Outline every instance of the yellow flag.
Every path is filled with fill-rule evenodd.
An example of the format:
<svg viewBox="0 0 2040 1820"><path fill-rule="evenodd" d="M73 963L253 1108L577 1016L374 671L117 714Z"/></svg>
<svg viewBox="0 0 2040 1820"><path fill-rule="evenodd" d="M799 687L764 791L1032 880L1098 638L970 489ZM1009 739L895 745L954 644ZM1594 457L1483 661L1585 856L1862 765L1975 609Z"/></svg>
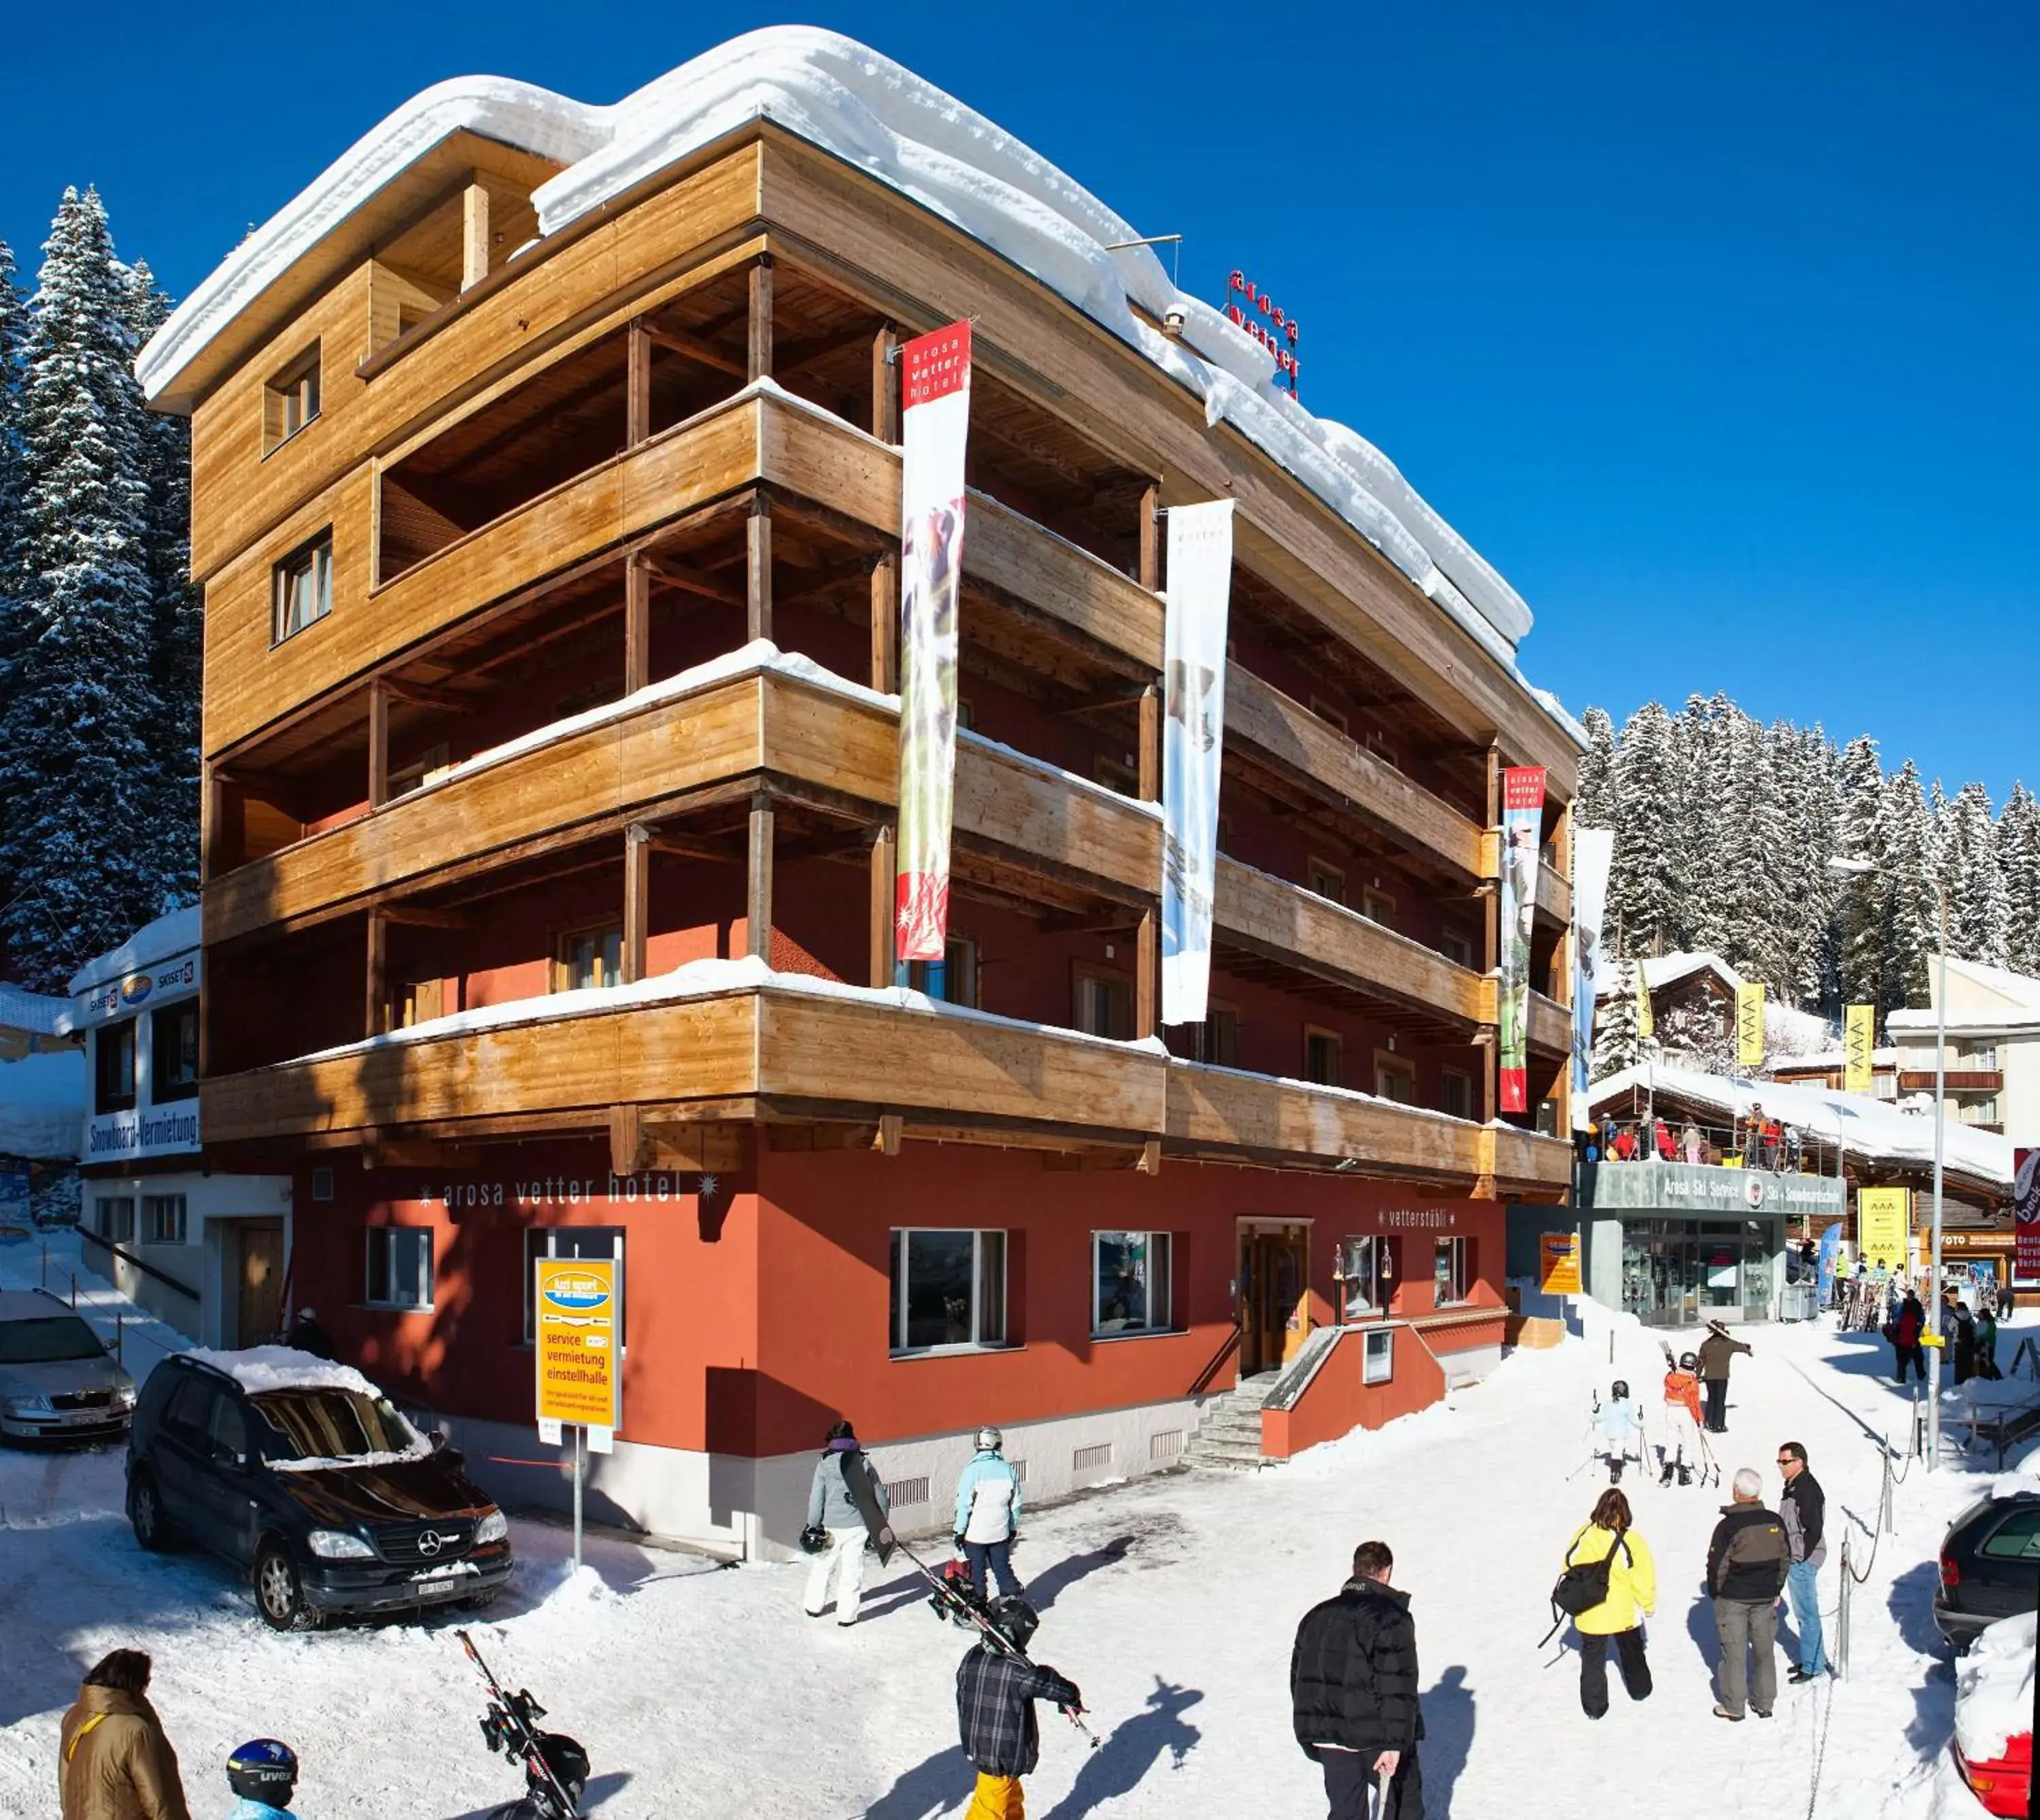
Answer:
<svg viewBox="0 0 2040 1820"><path fill-rule="evenodd" d="M1847 1007L1845 1019L1845 1091L1853 1094L1870 1094L1873 1089L1873 1057L1874 1023L1874 1006L1852 1004Z"/></svg>
<svg viewBox="0 0 2040 1820"><path fill-rule="evenodd" d="M1654 1019L1650 994L1642 961L1632 962L1637 1004L1638 1034L1640 1038L1648 1039L1654 1037Z"/></svg>
<svg viewBox="0 0 2040 1820"><path fill-rule="evenodd" d="M1737 988L1736 1002L1738 1065L1747 1069L1762 1066L1765 1052L1764 1022L1765 988L1761 982L1743 984Z"/></svg>

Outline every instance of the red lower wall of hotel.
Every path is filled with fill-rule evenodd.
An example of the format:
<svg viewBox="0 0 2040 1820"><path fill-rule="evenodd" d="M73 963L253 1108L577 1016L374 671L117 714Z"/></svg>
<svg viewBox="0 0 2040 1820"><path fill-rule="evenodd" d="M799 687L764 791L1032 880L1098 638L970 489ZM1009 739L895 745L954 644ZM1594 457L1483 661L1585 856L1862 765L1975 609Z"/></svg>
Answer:
<svg viewBox="0 0 2040 1820"><path fill-rule="evenodd" d="M1500 1346L1508 1313L1501 1308L1491 1321L1460 1323L1422 1335L1415 1327L1396 1325L1392 1374L1387 1382L1367 1385L1362 1378L1364 1327L1345 1328L1297 1403L1288 1410L1265 1409L1261 1416L1263 1452L1271 1458L1287 1459L1307 1448L1340 1437L1357 1428L1377 1429L1442 1399L1454 1354Z"/></svg>
<svg viewBox="0 0 2040 1820"><path fill-rule="evenodd" d="M335 1163L332 1199L315 1199L308 1170L299 1180L292 1300L314 1306L344 1353L394 1392L451 1414L520 1424L532 1419L532 1354L523 1342L525 1231L538 1226L618 1226L625 1229L626 1335L624 1437L642 1443L756 1457L806 1448L839 1414L873 1442L1179 1399L1232 1382L1231 1336L1239 1220L1307 1224L1311 1325L1332 1319L1335 1240L1368 1232L1400 1236L1394 1316L1433 1313L1430 1253L1437 1236L1471 1239L1473 1304L1503 1309L1504 1210L1494 1203L1428 1199L1368 1180L1165 1162L1159 1174L1052 1170L1033 1152L910 1144L896 1158L863 1151L780 1152L760 1144L705 1198L697 1175L649 1173L612 1183L602 1146L538 1142L495 1147L474 1171L364 1171L350 1157ZM889 1350L890 1232L899 1227L999 1228L1007 1232L1009 1346L980 1352L894 1357ZM1091 1232L1127 1229L1174 1232L1176 1333L1099 1339L1090 1335ZM436 1294L429 1312L364 1307L367 1228L395 1224L432 1231ZM1418 1347L1399 1341L1395 1398L1312 1405L1306 1420L1316 1439L1401 1412L1419 1376Z"/></svg>

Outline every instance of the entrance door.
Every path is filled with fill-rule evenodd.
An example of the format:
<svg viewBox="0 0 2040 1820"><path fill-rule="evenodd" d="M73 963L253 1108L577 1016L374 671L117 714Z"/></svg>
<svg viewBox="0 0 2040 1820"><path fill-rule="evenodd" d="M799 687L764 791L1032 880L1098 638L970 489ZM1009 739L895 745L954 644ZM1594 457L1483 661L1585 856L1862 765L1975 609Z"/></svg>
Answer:
<svg viewBox="0 0 2040 1820"><path fill-rule="evenodd" d="M238 1251L234 1281L237 1285L237 1320L234 1344L245 1347L278 1337L282 1327L284 1240L281 1221L237 1221L235 1228Z"/></svg>
<svg viewBox="0 0 2040 1820"><path fill-rule="evenodd" d="M1308 1331L1305 1243L1302 1237L1284 1232L1246 1230L1239 1234L1238 1312L1242 1328L1239 1374L1246 1377L1278 1369L1292 1357Z"/></svg>

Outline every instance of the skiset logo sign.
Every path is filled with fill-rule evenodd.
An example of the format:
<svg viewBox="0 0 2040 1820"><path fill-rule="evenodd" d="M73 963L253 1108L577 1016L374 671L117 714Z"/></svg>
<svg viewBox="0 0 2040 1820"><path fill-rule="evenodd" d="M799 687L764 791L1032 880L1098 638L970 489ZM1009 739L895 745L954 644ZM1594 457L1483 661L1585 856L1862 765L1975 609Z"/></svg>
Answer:
<svg viewBox="0 0 2040 1820"><path fill-rule="evenodd" d="M578 1271L554 1275L542 1289L542 1299L548 1305L572 1313L587 1313L603 1308L611 1300L611 1290L604 1279L587 1272Z"/></svg>
<svg viewBox="0 0 2040 1820"><path fill-rule="evenodd" d="M195 953L159 968L127 975L117 980L109 980L80 995L80 1016L89 1020L109 1019L125 1009L136 1008L155 995L176 995L196 990L199 981L200 959Z"/></svg>
<svg viewBox="0 0 2040 1820"><path fill-rule="evenodd" d="M130 1005L139 1004L149 996L152 985L150 977L145 973L131 976L122 983L120 997L123 1003Z"/></svg>

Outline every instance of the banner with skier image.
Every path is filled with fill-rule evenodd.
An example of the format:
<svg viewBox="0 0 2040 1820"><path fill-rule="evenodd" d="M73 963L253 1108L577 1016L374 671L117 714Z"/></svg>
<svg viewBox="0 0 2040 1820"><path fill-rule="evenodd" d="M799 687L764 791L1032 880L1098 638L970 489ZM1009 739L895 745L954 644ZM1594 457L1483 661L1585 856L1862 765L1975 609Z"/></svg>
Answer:
<svg viewBox="0 0 2040 1820"><path fill-rule="evenodd" d="M1615 837L1612 828L1577 828L1573 840L1575 975L1574 984L1573 1073L1573 1124L1576 1129L1588 1129L1592 1121L1588 1102L1598 977L1601 961L1601 935Z"/></svg>
<svg viewBox="0 0 2040 1820"><path fill-rule="evenodd" d="M1504 771L1500 885L1501 964L1498 1045L1500 1110L1504 1113L1527 1113L1527 1031L1533 920L1546 779L1545 767L1510 767Z"/></svg>
<svg viewBox="0 0 2040 1820"><path fill-rule="evenodd" d="M1232 556L1233 501L1171 507L1168 512L1164 664L1161 1020L1169 1025L1201 1022L1205 1019L1211 955L1226 670L1226 645Z"/></svg>
<svg viewBox="0 0 2040 1820"><path fill-rule="evenodd" d="M900 766L896 896L896 958L900 962L943 959L950 880L957 698L958 618L965 522L965 460L969 427L971 326L962 322L906 343L902 348L902 474Z"/></svg>

